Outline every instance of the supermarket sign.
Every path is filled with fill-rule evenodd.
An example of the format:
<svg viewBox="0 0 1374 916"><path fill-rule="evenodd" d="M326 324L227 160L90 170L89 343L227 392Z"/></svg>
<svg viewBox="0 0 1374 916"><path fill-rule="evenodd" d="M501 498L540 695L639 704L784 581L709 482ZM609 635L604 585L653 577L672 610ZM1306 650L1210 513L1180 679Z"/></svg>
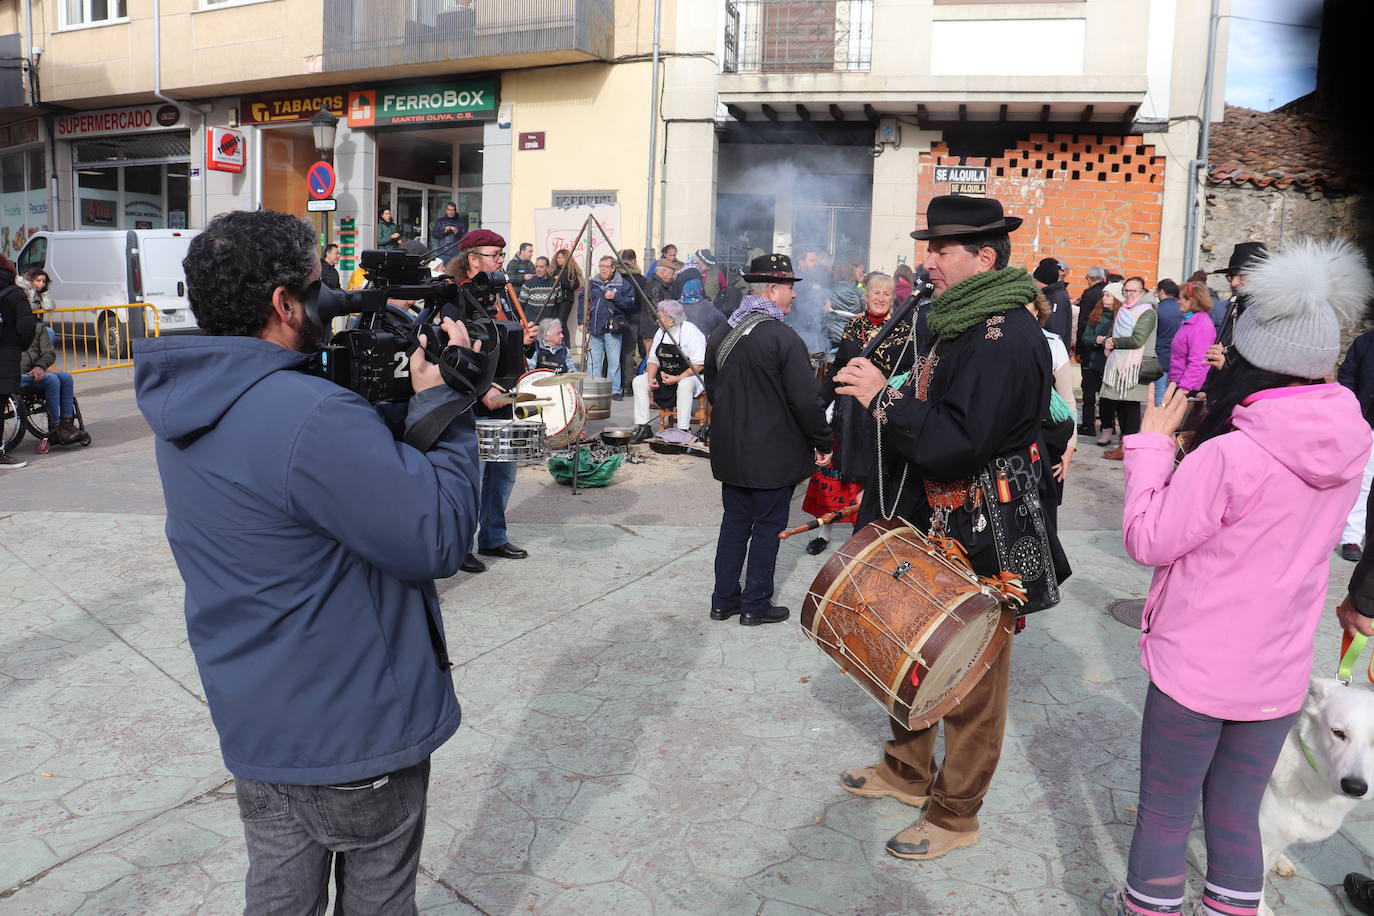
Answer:
<svg viewBox="0 0 1374 916"><path fill-rule="evenodd" d="M497 83L494 79L474 81L397 86L353 91L349 96L348 117L350 128L396 125L428 125L494 118L497 110Z"/></svg>
<svg viewBox="0 0 1374 916"><path fill-rule="evenodd" d="M60 115L55 118L55 136L59 139L86 138L108 135L180 129L186 129L179 109L169 104L159 104L128 107Z"/></svg>

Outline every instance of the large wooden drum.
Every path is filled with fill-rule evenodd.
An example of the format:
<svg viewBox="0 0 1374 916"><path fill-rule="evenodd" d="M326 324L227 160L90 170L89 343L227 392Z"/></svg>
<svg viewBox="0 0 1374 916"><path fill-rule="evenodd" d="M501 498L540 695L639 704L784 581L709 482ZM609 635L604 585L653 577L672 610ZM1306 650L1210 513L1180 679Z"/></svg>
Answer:
<svg viewBox="0 0 1374 916"><path fill-rule="evenodd" d="M951 554L901 519L876 521L857 532L831 557L811 585L800 618L803 630L834 662L903 725L916 731L931 726L957 705L988 670L1011 633L1015 614L1004 606L997 589L980 583L961 556Z"/></svg>

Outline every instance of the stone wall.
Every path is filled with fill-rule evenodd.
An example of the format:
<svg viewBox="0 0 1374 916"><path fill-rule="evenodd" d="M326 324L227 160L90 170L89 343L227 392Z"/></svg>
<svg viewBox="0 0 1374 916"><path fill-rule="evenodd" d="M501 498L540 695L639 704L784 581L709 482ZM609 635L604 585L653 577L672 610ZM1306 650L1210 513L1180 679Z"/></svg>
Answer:
<svg viewBox="0 0 1374 916"><path fill-rule="evenodd" d="M1321 238L1340 236L1356 240L1358 199L1353 195L1306 191L1298 189L1257 188L1250 184L1234 185L1208 185L1206 192L1206 207L1199 265L1209 270L1224 267L1235 243L1248 240L1261 240L1273 248L1281 247L1284 241L1299 235L1309 235Z"/></svg>

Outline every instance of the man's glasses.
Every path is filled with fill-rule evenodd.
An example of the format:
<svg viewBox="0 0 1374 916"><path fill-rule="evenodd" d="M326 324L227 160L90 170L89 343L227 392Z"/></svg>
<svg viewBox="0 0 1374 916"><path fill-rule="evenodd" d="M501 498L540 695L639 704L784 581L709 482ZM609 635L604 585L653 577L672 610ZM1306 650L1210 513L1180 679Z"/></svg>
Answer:
<svg viewBox="0 0 1374 916"><path fill-rule="evenodd" d="M478 256L499 259L503 258L505 254L505 251L487 252L482 252L473 252Z"/></svg>

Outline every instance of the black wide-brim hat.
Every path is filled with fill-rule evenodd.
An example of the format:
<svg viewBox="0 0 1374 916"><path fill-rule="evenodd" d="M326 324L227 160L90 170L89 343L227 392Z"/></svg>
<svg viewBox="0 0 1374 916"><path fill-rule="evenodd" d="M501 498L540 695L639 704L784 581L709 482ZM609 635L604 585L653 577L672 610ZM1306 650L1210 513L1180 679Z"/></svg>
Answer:
<svg viewBox="0 0 1374 916"><path fill-rule="evenodd" d="M1211 274L1226 274L1232 272L1243 272L1268 256L1269 252L1264 242L1246 241L1235 245L1227 267L1210 271Z"/></svg>
<svg viewBox="0 0 1374 916"><path fill-rule="evenodd" d="M923 240L947 238L968 238L1015 231L1023 224L1022 218L1005 216L1001 202L992 198L955 195L945 195L932 198L926 210L927 228L910 233L912 239Z"/></svg>
<svg viewBox="0 0 1374 916"><path fill-rule="evenodd" d="M802 278L794 275L790 256L775 253L754 258L743 273L743 279L750 283L792 283L801 282Z"/></svg>

